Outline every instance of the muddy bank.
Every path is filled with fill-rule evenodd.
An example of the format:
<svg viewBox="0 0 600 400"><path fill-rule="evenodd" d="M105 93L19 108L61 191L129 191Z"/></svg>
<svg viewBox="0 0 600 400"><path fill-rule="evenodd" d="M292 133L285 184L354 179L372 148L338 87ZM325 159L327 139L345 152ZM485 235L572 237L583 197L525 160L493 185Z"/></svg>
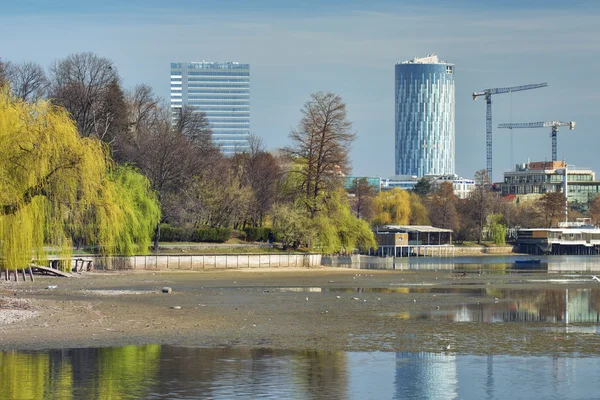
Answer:
<svg viewBox="0 0 600 400"><path fill-rule="evenodd" d="M527 312L535 313L544 307L535 293L517 303L512 292L548 289L560 297L567 288L572 294L582 290L594 297L600 286L586 275L529 274L459 273L451 271L374 271L334 268L290 269L282 270L257 269L197 272L123 272L87 273L68 279L37 277L35 282L2 282L0 292L4 299L0 313L0 346L0 350L116 346L153 343L198 347L227 347L364 351L448 351L467 354L598 354L600 350L600 334L585 334L596 325L592 323L575 324L583 333L566 330L563 325L551 320L526 323L471 321L481 308L481 314L500 315L528 302ZM23 316L11 319L8 312L19 311ZM172 294L161 294L162 287L172 287ZM565 301L556 298L558 306Z"/></svg>

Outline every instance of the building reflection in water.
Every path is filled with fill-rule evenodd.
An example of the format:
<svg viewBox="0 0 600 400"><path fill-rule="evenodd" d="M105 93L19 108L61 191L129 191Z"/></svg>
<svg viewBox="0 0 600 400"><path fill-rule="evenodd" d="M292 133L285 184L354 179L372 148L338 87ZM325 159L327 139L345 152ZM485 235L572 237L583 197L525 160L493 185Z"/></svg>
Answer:
<svg viewBox="0 0 600 400"><path fill-rule="evenodd" d="M572 323L600 323L600 290L592 289L567 289L565 290L498 290L490 294L498 296L495 303L464 304L452 310L447 309L445 313L439 313L437 317L460 322L558 322L567 324Z"/></svg>
<svg viewBox="0 0 600 400"><path fill-rule="evenodd" d="M0 399L52 398L61 399L81 399L193 398L198 399L261 398L276 399L289 398L316 399L443 399L462 398L485 399L508 398L597 398L600 390L596 375L600 367L600 357L536 357L499 355L489 356L456 355L451 352L432 353L350 352L326 352L312 351L292 352L262 349L195 349L153 345L149 346L129 346L121 348L60 350L45 352L0 352Z"/></svg>

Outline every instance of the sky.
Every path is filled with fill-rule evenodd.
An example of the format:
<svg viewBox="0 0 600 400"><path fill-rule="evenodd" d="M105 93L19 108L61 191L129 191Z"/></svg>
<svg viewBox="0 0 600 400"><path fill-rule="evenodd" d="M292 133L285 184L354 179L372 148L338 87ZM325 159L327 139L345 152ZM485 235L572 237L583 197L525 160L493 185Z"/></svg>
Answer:
<svg viewBox="0 0 600 400"><path fill-rule="evenodd" d="M0 19L0 58L13 62L34 61L45 67L72 53L90 51L115 62L126 90L144 82L159 95L168 101L170 63L192 61L235 61L251 64L251 133L262 138L270 151L290 144L288 134L301 118L300 109L314 91L334 92L342 97L357 136L351 155L354 176L394 176L394 64L432 53L455 65L456 103L456 174L472 179L475 171L486 168L485 99L472 100L472 91L548 81L548 87L493 97L493 181L497 181L518 162L551 160L550 128L512 130L496 129L499 122L576 121L576 130L561 129L558 134L558 157L577 167L589 167L600 173L600 140L598 136L600 88L597 69L600 62L600 2L595 0L528 0L480 1L471 0L345 1L205 0L168 2L155 0L101 1L23 0L4 5Z"/></svg>

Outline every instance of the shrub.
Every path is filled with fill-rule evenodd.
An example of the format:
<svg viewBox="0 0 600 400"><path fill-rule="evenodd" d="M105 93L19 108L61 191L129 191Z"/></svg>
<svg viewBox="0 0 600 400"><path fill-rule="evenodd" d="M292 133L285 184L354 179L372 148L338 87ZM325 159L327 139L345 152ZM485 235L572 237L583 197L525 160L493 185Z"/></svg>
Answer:
<svg viewBox="0 0 600 400"><path fill-rule="evenodd" d="M161 224L160 228L161 230L160 236L160 240L166 242L183 242L192 241L193 234L193 230L184 228L174 227L168 224Z"/></svg>
<svg viewBox="0 0 600 400"><path fill-rule="evenodd" d="M193 232L192 236L191 241L196 242L214 242L223 243L230 239L231 231L229 228L199 228Z"/></svg>
<svg viewBox="0 0 600 400"><path fill-rule="evenodd" d="M272 239L272 231L270 228L260 227L248 227L244 229L246 236L247 241L253 241L268 242L271 236Z"/></svg>

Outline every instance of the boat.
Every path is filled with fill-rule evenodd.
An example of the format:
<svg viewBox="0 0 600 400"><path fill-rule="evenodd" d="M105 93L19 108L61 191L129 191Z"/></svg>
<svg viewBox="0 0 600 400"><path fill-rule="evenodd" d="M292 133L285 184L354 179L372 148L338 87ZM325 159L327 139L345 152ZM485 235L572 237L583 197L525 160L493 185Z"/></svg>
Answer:
<svg viewBox="0 0 600 400"><path fill-rule="evenodd" d="M515 264L540 264L541 262L541 260L537 259L526 259L524 260L514 260Z"/></svg>

